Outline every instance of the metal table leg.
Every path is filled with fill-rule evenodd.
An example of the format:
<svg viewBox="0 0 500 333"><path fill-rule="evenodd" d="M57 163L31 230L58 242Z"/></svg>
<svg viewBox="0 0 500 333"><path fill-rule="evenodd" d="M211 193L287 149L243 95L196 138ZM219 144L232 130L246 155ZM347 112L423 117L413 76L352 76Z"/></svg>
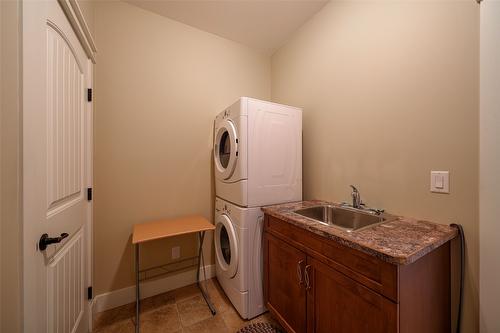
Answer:
<svg viewBox="0 0 500 333"><path fill-rule="evenodd" d="M140 280L139 259L139 244L138 242L135 246L135 258L136 280L136 318L135 333L139 333L140 329L139 327L140 321Z"/></svg>
<svg viewBox="0 0 500 333"><path fill-rule="evenodd" d="M198 288L199 288L213 316L214 315L216 314L216 310L213 304L207 291L202 288L202 286L200 282L200 268L204 268L203 269L205 284L205 288L206 290L206 274L203 255L203 244L205 233L205 231L203 231L199 233L199 250L198 257L197 282Z"/></svg>

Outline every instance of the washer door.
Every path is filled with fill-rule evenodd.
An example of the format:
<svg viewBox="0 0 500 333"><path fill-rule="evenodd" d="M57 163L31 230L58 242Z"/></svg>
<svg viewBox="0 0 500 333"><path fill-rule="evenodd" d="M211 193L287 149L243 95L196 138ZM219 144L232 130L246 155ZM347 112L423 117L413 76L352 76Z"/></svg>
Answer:
<svg viewBox="0 0 500 333"><path fill-rule="evenodd" d="M224 180L228 179L233 173L238 155L236 130L234 124L229 120L224 120L218 129L215 137L214 148L214 158L217 175Z"/></svg>
<svg viewBox="0 0 500 333"><path fill-rule="evenodd" d="M224 275L229 278L233 278L236 274L238 266L238 249L237 236L235 232L235 229L228 216L224 214L217 218L215 233L215 249L217 262Z"/></svg>

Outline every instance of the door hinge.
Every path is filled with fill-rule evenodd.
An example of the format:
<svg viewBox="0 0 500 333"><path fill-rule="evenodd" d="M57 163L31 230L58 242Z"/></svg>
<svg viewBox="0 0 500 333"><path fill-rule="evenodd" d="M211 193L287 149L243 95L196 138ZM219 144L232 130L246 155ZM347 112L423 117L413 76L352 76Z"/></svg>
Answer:
<svg viewBox="0 0 500 333"><path fill-rule="evenodd" d="M90 188L87 188L87 199L88 201L92 201L93 190L90 186Z"/></svg>
<svg viewBox="0 0 500 333"><path fill-rule="evenodd" d="M87 298L88 300L92 300L93 296L93 290L92 286L91 286L87 288Z"/></svg>
<svg viewBox="0 0 500 333"><path fill-rule="evenodd" d="M87 101L90 102L92 101L92 88L88 88L87 91Z"/></svg>

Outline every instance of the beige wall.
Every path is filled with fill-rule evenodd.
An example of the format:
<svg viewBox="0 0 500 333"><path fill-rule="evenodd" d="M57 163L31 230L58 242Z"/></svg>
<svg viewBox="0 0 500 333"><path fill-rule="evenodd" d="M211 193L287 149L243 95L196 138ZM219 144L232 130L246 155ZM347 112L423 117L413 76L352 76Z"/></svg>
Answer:
<svg viewBox="0 0 500 333"><path fill-rule="evenodd" d="M500 320L498 316L498 298L500 294L500 261L498 257L500 253L500 246L498 240L500 233L500 226L498 219L500 215L500 207L498 203L500 191L500 178L498 174L500 167L500 152L498 147L500 142L500 62L500 2L486 1L481 4L481 49L480 115L480 249L480 332L485 333L500 332Z"/></svg>
<svg viewBox="0 0 500 333"><path fill-rule="evenodd" d="M95 151L94 178L95 182L94 229L94 280L97 294L133 285L133 258L130 237L133 224L150 220L196 213L212 219L213 194L211 153L213 119L217 113L243 95L266 99L270 99L270 59L264 55L238 44L121 2L101 2L96 5L95 18L95 35L98 52L95 87ZM143 252L149 264L170 260L171 245L181 245L181 255L193 254L196 244L193 237L184 237L165 244L158 243ZM206 253L211 263L212 235L207 240Z"/></svg>
<svg viewBox="0 0 500 333"><path fill-rule="evenodd" d="M20 281L21 276L20 267L21 244L20 233L20 141L20 127L19 80L20 74L19 53L20 33L19 29L20 17L19 1L0 1L0 32L1 36L0 57L1 82L0 91L0 181L1 185L0 200L0 332L13 333L21 331L21 296Z"/></svg>
<svg viewBox="0 0 500 333"><path fill-rule="evenodd" d="M310 21L282 48L272 56L272 97L274 101L303 107L303 142L304 197L340 201L350 200L349 184L357 185L366 203L395 213L433 220L444 224L459 223L464 225L467 242L467 258L463 332L478 332L478 78L479 8L475 1L395 2L391 1L355 2L331 2ZM450 170L450 195L442 195L429 193L430 170Z"/></svg>

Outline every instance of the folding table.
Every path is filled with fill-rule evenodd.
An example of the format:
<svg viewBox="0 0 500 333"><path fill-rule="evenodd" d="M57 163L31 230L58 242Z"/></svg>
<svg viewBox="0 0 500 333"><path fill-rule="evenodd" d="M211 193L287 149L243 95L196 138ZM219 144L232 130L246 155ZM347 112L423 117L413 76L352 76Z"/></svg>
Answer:
<svg viewBox="0 0 500 333"><path fill-rule="evenodd" d="M148 270L140 270L140 262L139 257L140 245L145 242L171 237L193 233L198 233L198 247L196 282L212 314L215 315L216 311L207 291L203 288L200 282L200 269L203 268L205 274L205 268L202 249L205 233L207 231L211 231L215 229L214 225L204 218L200 216L187 216L185 217L149 222L134 225L133 230L132 243L135 247L136 294L136 333L139 333L140 315L140 273ZM174 264L174 262L168 264Z"/></svg>

